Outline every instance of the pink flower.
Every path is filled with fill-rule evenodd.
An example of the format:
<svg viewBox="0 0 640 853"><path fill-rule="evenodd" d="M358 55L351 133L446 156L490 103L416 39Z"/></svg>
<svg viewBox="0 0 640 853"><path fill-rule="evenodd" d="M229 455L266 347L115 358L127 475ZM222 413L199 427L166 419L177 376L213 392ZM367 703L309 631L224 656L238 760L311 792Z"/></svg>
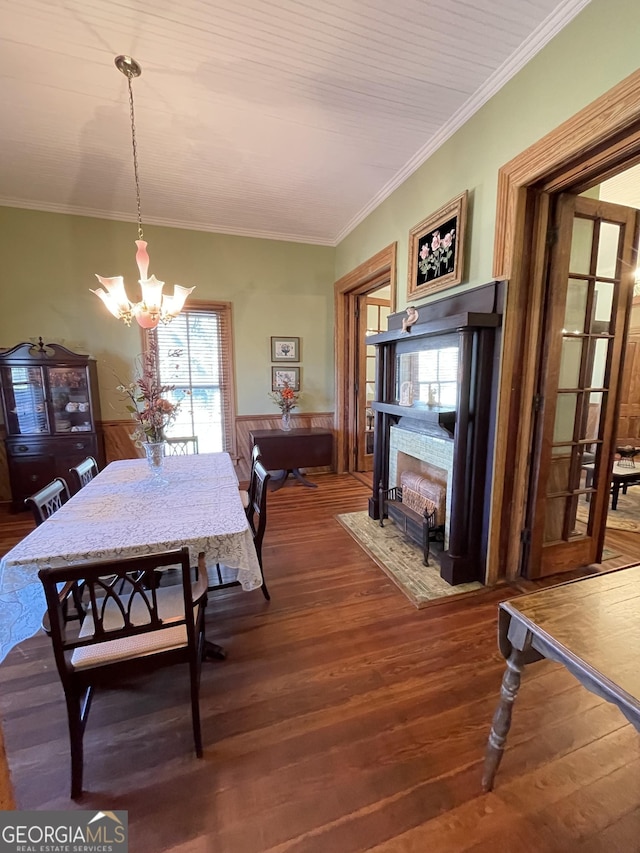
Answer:
<svg viewBox="0 0 640 853"><path fill-rule="evenodd" d="M420 253L420 257L422 260L426 260L429 254L429 248L427 244L425 242L421 248Z"/></svg>
<svg viewBox="0 0 640 853"><path fill-rule="evenodd" d="M447 249L451 246L453 238L453 231L451 231L446 234L443 239L442 243L444 248Z"/></svg>
<svg viewBox="0 0 640 853"><path fill-rule="evenodd" d="M431 247L432 251L437 252L440 247L441 242L440 235L440 231L435 231L432 238Z"/></svg>

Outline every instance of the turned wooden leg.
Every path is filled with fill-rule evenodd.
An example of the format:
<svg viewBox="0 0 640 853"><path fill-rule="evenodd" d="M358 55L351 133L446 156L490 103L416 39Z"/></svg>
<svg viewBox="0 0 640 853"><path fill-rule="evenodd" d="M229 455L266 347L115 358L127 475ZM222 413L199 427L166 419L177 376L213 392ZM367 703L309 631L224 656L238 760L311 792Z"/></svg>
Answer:
<svg viewBox="0 0 640 853"><path fill-rule="evenodd" d="M513 705L520 686L525 656L524 652L513 648L507 662L507 667L502 681L499 704L495 712L486 750L482 783L484 791L492 791L494 779L502 757L507 736L511 726Z"/></svg>

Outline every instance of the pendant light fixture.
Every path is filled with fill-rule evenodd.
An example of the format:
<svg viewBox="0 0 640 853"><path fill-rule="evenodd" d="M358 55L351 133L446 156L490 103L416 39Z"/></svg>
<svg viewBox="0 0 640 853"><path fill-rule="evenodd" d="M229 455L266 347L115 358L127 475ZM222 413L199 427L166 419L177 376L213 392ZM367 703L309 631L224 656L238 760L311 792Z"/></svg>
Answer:
<svg viewBox="0 0 640 853"><path fill-rule="evenodd" d="M134 317L140 326L146 329L154 329L159 322L168 323L181 312L187 298L194 288L185 288L176 284L172 296L162 294L164 282L156 279L155 274L148 278L149 258L143 232L141 208L132 78L141 76L142 71L141 66L131 57L120 55L115 58L115 64L119 71L125 75L128 83L133 159L137 206L138 238L135 242L137 247L136 262L139 270L142 299L138 302L132 302L128 299L122 275L109 278L95 274L103 287L92 291L99 297L114 316L129 325Z"/></svg>

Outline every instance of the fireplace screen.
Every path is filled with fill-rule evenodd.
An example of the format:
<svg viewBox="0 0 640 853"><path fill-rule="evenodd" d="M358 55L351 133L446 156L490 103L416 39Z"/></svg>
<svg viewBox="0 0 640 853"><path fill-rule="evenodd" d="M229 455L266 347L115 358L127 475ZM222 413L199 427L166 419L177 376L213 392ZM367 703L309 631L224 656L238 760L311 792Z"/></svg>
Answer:
<svg viewBox="0 0 640 853"><path fill-rule="evenodd" d="M426 347L416 351L399 353L397 358L395 399L405 406L415 403L432 406L443 406L453 409L457 408L458 382L459 340L457 334L439 335L430 347L430 342L426 342Z"/></svg>

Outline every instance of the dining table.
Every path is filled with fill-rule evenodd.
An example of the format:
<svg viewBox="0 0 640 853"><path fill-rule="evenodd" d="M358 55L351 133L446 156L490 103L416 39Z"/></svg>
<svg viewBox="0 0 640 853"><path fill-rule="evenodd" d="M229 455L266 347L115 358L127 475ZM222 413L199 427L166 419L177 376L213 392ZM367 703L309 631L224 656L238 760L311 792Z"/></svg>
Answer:
<svg viewBox="0 0 640 853"><path fill-rule="evenodd" d="M220 563L229 569L244 591L251 591L262 586L262 577L252 535L238 489L238 481L232 459L226 452L166 457L160 477L152 473L145 459L115 460L0 559L0 662L11 649L40 630L46 605L38 570L42 568L131 557L188 547L193 565L213 567Z"/></svg>

